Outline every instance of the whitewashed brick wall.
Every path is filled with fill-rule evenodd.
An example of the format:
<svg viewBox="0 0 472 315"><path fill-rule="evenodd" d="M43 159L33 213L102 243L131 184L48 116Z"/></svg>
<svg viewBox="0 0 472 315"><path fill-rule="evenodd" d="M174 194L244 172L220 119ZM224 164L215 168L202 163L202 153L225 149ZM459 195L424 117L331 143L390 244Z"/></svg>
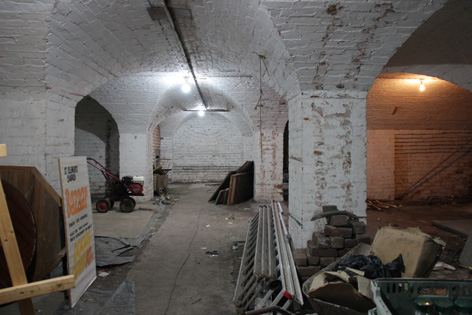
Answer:
<svg viewBox="0 0 472 315"><path fill-rule="evenodd" d="M339 209L349 211L361 217L365 217L366 213L366 136L366 92L341 93L320 91L312 93L293 100L289 103L290 183L295 179L296 185L289 185L289 192L290 214L289 225L295 247L304 247L312 232L321 230L324 226L324 220L311 221L311 217L316 213L321 212L324 205L336 205Z"/></svg>
<svg viewBox="0 0 472 315"><path fill-rule="evenodd" d="M90 98L86 98L78 104L76 108L75 121L75 155L89 157L96 160L115 175L119 175L119 136L117 126L111 115L99 104ZM88 166L91 196L93 200L105 197L108 188L108 184L100 171L89 165Z"/></svg>
<svg viewBox="0 0 472 315"><path fill-rule="evenodd" d="M46 39L49 29L49 16L55 1L37 1L21 2L14 0L2 0L0 4L0 109L0 143L7 145L8 157L1 158L0 165L28 165L37 167L44 175L46 171L46 124L45 120L46 108L45 70L46 66Z"/></svg>
<svg viewBox="0 0 472 315"><path fill-rule="evenodd" d="M269 202L273 200L278 201L283 201L283 130L270 130L264 129L262 133L262 149L260 139L261 141L260 133L256 132L254 135L254 148L256 153L254 157L255 165L255 200L262 202ZM261 154L261 148L262 150L262 157Z"/></svg>
<svg viewBox="0 0 472 315"><path fill-rule="evenodd" d="M184 121L178 128L172 136L172 166L171 177L173 182L192 182L196 181L207 182L212 182L221 181L226 175L228 171L235 170L245 162L245 156L244 152L245 140L238 129L228 120L216 113L206 113L204 117L199 117L196 113L192 113L191 117ZM162 148L164 151L164 142Z"/></svg>

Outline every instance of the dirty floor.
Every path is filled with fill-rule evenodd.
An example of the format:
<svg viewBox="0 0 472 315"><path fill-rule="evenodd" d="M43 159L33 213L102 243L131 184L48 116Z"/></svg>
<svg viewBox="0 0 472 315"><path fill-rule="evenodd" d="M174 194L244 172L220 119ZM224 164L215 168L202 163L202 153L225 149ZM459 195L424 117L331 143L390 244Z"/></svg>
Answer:
<svg viewBox="0 0 472 315"><path fill-rule="evenodd" d="M97 268L98 272L110 274L104 277L98 277L81 300L92 301L97 305L95 310L82 306L69 310L62 293L57 293L33 299L37 314L99 314L106 302L105 295L110 295L124 283L132 283L135 297L131 302L135 303L136 314L178 315L195 314L236 314L232 300L247 229L247 223L256 213L258 205L252 201L232 206L217 205L206 202L217 186L206 184L171 184L168 191L168 199L158 204L151 202L144 205L138 204L136 211L152 211L153 215L148 213L136 214L136 224L142 226L148 238L138 247L123 254L127 256L135 255L136 259L130 263L108 268ZM431 275L436 278L461 279L472 279L470 270L458 267L457 261L466 238L438 228L431 224L432 220L468 219L472 218L472 204L434 206L404 206L400 208L378 211L368 210L368 233L373 238L378 227L392 225L407 227L418 226L423 232L440 237L448 243L441 257L441 261L457 267L456 271L438 271ZM103 226L102 230L96 230L96 234L137 235L135 228L128 231L126 228L134 224L132 219L123 218L123 214L111 211L101 219L96 228ZM19 314L15 303L0 308L0 314ZM155 218L147 227L142 218ZM101 294L99 299L93 292Z"/></svg>

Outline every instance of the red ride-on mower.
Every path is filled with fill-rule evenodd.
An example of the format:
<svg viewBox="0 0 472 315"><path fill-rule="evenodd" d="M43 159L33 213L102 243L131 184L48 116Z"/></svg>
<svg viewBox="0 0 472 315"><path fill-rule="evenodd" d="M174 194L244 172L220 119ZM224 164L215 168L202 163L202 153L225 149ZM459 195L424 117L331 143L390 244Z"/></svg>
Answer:
<svg viewBox="0 0 472 315"><path fill-rule="evenodd" d="M101 199L96 202L96 208L98 212L105 213L113 207L115 201L120 201L120 211L127 213L131 212L135 209L136 201L129 196L143 196L143 191L142 178L137 177L125 176L121 180L108 169L93 158L87 158L87 163L97 169L102 173L110 187L110 191L105 198ZM141 183L137 181L141 179Z"/></svg>

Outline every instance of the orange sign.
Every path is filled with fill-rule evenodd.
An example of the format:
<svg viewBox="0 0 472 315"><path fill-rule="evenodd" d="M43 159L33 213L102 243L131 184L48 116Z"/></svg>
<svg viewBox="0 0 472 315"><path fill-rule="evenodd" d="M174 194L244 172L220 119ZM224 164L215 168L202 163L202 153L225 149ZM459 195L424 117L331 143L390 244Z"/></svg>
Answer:
<svg viewBox="0 0 472 315"><path fill-rule="evenodd" d="M83 294L96 278L95 252L91 201L89 191L89 184L88 171L86 157L65 157L59 159L59 164L62 192L62 200L65 226L68 264L68 268L69 274L73 274L76 282L74 289L69 290L69 294L70 306L73 308Z"/></svg>

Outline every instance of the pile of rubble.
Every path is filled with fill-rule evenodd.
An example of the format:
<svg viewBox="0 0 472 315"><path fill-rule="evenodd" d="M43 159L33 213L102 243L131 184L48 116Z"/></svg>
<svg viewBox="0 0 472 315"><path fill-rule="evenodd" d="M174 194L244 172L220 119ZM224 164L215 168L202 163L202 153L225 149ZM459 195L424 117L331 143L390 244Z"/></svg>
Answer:
<svg viewBox="0 0 472 315"><path fill-rule="evenodd" d="M323 212L314 216L312 220L326 218L327 222L323 232L314 232L311 240L307 241L307 248L294 250L293 253L299 275L304 279L310 277L325 267L336 261L360 243L371 244L371 239L366 233L366 224L353 214L345 211L340 211L335 207L329 206L323 208Z"/></svg>

